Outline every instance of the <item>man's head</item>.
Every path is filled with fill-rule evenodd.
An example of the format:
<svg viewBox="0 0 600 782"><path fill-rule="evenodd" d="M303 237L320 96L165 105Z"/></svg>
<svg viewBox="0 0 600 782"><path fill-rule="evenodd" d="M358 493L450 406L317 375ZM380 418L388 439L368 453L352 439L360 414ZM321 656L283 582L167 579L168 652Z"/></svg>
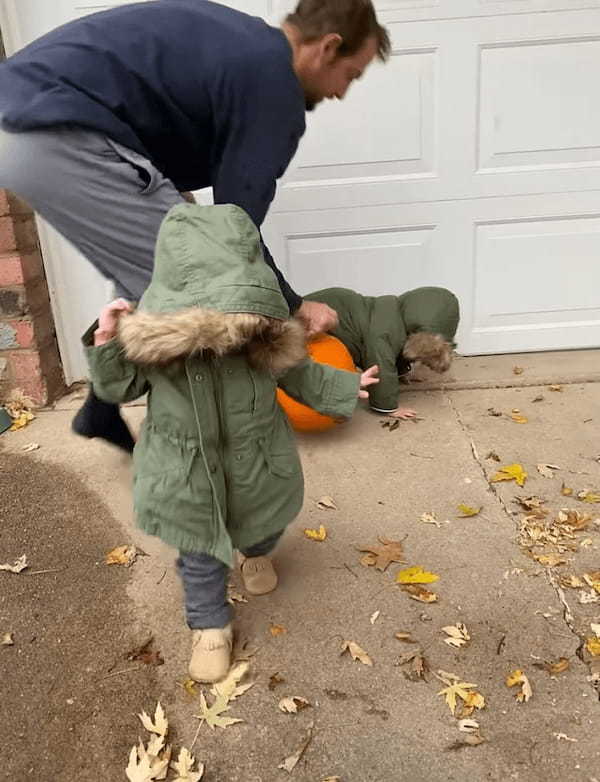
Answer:
<svg viewBox="0 0 600 782"><path fill-rule="evenodd" d="M375 56L384 61L388 58L391 47L387 30L378 23L371 0L300 0L294 12L287 16L283 25L283 29L292 47L294 56L294 68L305 93L307 110L312 110L321 101L326 98L342 99L353 80L360 78Z"/></svg>

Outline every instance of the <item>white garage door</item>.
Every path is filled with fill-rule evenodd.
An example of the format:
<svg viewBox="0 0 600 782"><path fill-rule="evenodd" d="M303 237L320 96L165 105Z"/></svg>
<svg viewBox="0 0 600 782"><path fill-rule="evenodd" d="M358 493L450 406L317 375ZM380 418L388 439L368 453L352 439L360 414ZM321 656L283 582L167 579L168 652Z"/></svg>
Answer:
<svg viewBox="0 0 600 782"><path fill-rule="evenodd" d="M393 56L386 66L375 65L342 104L322 106L310 117L307 135L272 208L264 234L279 265L300 294L328 285L346 285L367 293L390 293L425 284L448 286L458 294L463 309L458 348L464 354L490 353L599 346L600 338L600 0L382 0L376 3L380 17L393 34ZM22 42L75 15L119 3L67 0L4 0L19 22ZM72 379L85 371L77 350L77 336L104 294L97 284L96 302L86 293L77 312L59 288L53 291L61 332L61 346ZM230 4L270 18L278 17L294 3L245 0ZM72 274L72 253L56 244L46 250L50 277L67 264Z"/></svg>

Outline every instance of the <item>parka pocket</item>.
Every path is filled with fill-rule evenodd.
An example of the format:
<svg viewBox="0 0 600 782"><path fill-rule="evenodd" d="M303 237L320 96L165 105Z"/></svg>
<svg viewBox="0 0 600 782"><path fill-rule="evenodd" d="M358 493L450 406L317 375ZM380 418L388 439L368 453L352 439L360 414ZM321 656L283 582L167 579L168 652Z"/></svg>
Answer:
<svg viewBox="0 0 600 782"><path fill-rule="evenodd" d="M133 150L130 149L107 137L106 141L113 150L119 159L130 166L136 177L140 195L148 195L157 190L160 184L165 178L161 172L147 159Z"/></svg>

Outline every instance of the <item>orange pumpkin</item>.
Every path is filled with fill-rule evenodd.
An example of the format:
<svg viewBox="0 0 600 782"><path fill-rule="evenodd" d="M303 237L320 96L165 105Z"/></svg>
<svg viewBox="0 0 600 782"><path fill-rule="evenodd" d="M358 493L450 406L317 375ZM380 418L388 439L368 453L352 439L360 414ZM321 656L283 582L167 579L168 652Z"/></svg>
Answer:
<svg viewBox="0 0 600 782"><path fill-rule="evenodd" d="M292 426L298 432L309 432L326 431L336 426L340 422L331 417L323 415L287 395L282 389L277 389L278 402L285 411ZM327 334L321 334L309 341L307 347L309 355L313 361L351 372L356 371L353 359L343 343L335 337Z"/></svg>

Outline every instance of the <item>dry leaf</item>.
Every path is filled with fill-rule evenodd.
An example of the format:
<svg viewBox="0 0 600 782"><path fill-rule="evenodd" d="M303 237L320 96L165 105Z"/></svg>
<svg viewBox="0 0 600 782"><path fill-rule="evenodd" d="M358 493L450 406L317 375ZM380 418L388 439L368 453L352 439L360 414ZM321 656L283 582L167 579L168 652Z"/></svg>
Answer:
<svg viewBox="0 0 600 782"><path fill-rule="evenodd" d="M449 637L444 639L444 642L449 645L459 648L465 645L470 640L470 636L465 625L462 623L458 623L454 626L448 626L442 627L442 631L446 633Z"/></svg>
<svg viewBox="0 0 600 782"><path fill-rule="evenodd" d="M588 637L586 640L586 647L587 651L594 656L600 656L600 637Z"/></svg>
<svg viewBox="0 0 600 782"><path fill-rule="evenodd" d="M154 723L145 711L138 715L145 729L150 732L162 737L165 737L168 731L168 722L161 704L159 700L155 710Z"/></svg>
<svg viewBox="0 0 600 782"><path fill-rule="evenodd" d="M327 536L326 528L321 524L318 530L308 528L304 530L304 535L308 538L315 541L320 542L324 541Z"/></svg>
<svg viewBox="0 0 600 782"><path fill-rule="evenodd" d="M515 463L502 467L490 480L490 482L497 482L515 480L519 486L523 486L528 474L523 468L521 464Z"/></svg>
<svg viewBox="0 0 600 782"><path fill-rule="evenodd" d="M293 695L295 696L288 696L279 700L278 707L283 713L296 713L301 710L310 706L311 705L309 701L299 696Z"/></svg>
<svg viewBox="0 0 600 782"><path fill-rule="evenodd" d="M587 572L583 574L583 578L587 584L589 586L597 592L600 593L600 571L595 571L593 572Z"/></svg>
<svg viewBox="0 0 600 782"><path fill-rule="evenodd" d="M448 682L448 686L436 694L440 695L444 695L447 704L452 714L454 715L458 696L461 700L466 701L469 695L469 690L477 685L473 683L455 681L451 683Z"/></svg>
<svg viewBox="0 0 600 782"><path fill-rule="evenodd" d="M577 576L573 575L561 577L560 582L561 586L571 588L585 588L585 582Z"/></svg>
<svg viewBox="0 0 600 782"><path fill-rule="evenodd" d="M469 692L467 699L463 702L460 715L461 718L468 717L472 714L475 709L481 710L481 709L485 708L485 698L480 692Z"/></svg>
<svg viewBox="0 0 600 782"><path fill-rule="evenodd" d="M486 455L485 459L488 460L493 460L497 462L498 462L502 461L495 451L491 451Z"/></svg>
<svg viewBox="0 0 600 782"><path fill-rule="evenodd" d="M582 591L578 596L578 601L582 604L590 604L600 602L600 595L592 590L589 592Z"/></svg>
<svg viewBox="0 0 600 782"><path fill-rule="evenodd" d="M138 661L148 665L160 666L164 664L164 660L162 657L160 652L152 649L154 640L151 636L146 642L139 647L127 653L125 656L128 661Z"/></svg>
<svg viewBox="0 0 600 782"><path fill-rule="evenodd" d="M563 390L563 386L559 384L553 384L549 386L549 390L553 392L562 392Z"/></svg>
<svg viewBox="0 0 600 782"><path fill-rule="evenodd" d="M477 508L472 507L465 504L459 504L458 509L461 513L461 517L471 517L479 514L482 508L481 506Z"/></svg>
<svg viewBox="0 0 600 782"><path fill-rule="evenodd" d="M511 416L511 420L516 423L520 424L524 424L528 422L528 418L518 413L512 413Z"/></svg>
<svg viewBox="0 0 600 782"><path fill-rule="evenodd" d="M190 697L196 697L198 693L197 688L197 682L190 678L184 679L184 681L180 683L183 688Z"/></svg>
<svg viewBox="0 0 600 782"><path fill-rule="evenodd" d="M479 724L476 720L468 719L461 719L458 723L458 727L459 731L469 733L473 733L479 729Z"/></svg>
<svg viewBox="0 0 600 782"><path fill-rule="evenodd" d="M353 641L347 641L347 640L342 643L340 654L344 654L347 650L354 661L359 661L365 665L369 666L373 666L373 663L370 657L358 644Z"/></svg>
<svg viewBox="0 0 600 782"><path fill-rule="evenodd" d="M336 504L332 497L328 496L322 496L316 503L318 508L323 509L329 509L336 510L338 509Z"/></svg>
<svg viewBox="0 0 600 782"><path fill-rule="evenodd" d="M10 428L10 431L16 431L23 428L29 424L35 417L33 413L29 411L23 411L17 416L13 420L13 422Z"/></svg>
<svg viewBox="0 0 600 782"><path fill-rule="evenodd" d="M579 740L575 738L571 738L567 735L561 732L553 732L553 736L554 736L559 740L564 740L570 742L575 742L575 743Z"/></svg>
<svg viewBox="0 0 600 782"><path fill-rule="evenodd" d="M8 563L0 564L0 571L6 571L14 573L19 573L28 567L27 559L26 555L23 555L16 560L13 565Z"/></svg>
<svg viewBox="0 0 600 782"><path fill-rule="evenodd" d="M341 777L337 776L329 776L320 781L322 782L342 782L342 781Z"/></svg>
<svg viewBox="0 0 600 782"><path fill-rule="evenodd" d="M437 602L438 598L437 594L428 590L421 586L416 584L407 584L402 586L402 590L408 593L409 597L420 602L429 603Z"/></svg>
<svg viewBox="0 0 600 782"><path fill-rule="evenodd" d="M404 672L404 676L411 681L416 682L421 680L425 680L425 674L429 672L429 666L427 661L423 654L417 653L411 661L410 670Z"/></svg>
<svg viewBox="0 0 600 782"><path fill-rule="evenodd" d="M534 554L532 555L535 560L541 564L546 567L554 567L566 564L566 560L557 553L551 553L546 555L542 554Z"/></svg>
<svg viewBox="0 0 600 782"><path fill-rule="evenodd" d="M312 734L314 726L314 722L308 726L307 734L300 744L297 750L291 755L284 759L278 767L279 769L286 770L289 774L293 771L309 744L312 738Z"/></svg>
<svg viewBox="0 0 600 782"><path fill-rule="evenodd" d="M271 635L275 637L283 634L287 633L287 629L285 626L277 624L271 624L269 628Z"/></svg>
<svg viewBox="0 0 600 782"><path fill-rule="evenodd" d="M184 747L182 747L179 754L178 761L171 763L171 769L177 773L177 777L172 780L172 782L200 782L204 772L204 765L200 763L195 771L193 768L196 762L193 755Z"/></svg>
<svg viewBox="0 0 600 782"><path fill-rule="evenodd" d="M600 494L587 490L583 490L585 491L578 492L577 497L581 501L592 504L593 503L600 503Z"/></svg>
<svg viewBox="0 0 600 782"><path fill-rule="evenodd" d="M0 645L6 646L10 646L14 645L13 634L12 632L8 632L3 634L0 641Z"/></svg>
<svg viewBox="0 0 600 782"><path fill-rule="evenodd" d="M487 411L490 416L496 417L500 417L502 416L502 412L497 410L492 407L489 407Z"/></svg>
<svg viewBox="0 0 600 782"><path fill-rule="evenodd" d="M129 761L126 770L126 776L130 782L151 782L160 778L159 776L164 770L165 766L161 763L161 765L153 767L151 756L147 754L142 744L140 747L135 746L130 750ZM168 759L166 764L168 765Z"/></svg>
<svg viewBox="0 0 600 782"><path fill-rule="evenodd" d="M514 366L512 372L513 370L513 374L517 375L521 375L524 371L524 369L522 367L518 366Z"/></svg>
<svg viewBox="0 0 600 782"><path fill-rule="evenodd" d="M539 395L532 399L533 404L534 403L535 403L543 401L545 399L543 395Z"/></svg>
<svg viewBox="0 0 600 782"><path fill-rule="evenodd" d="M212 730L216 727L225 728L237 723L244 722L241 719L221 716L230 709L228 699L221 696L217 697L212 705L208 706L204 695L201 691L200 696L200 714L195 715L200 721L200 723L205 722Z"/></svg>
<svg viewBox="0 0 600 782"><path fill-rule="evenodd" d="M542 511L541 516L547 515L547 511L541 507L545 501L545 499L532 495L534 496L524 497L519 496L515 497L514 501L518 503L523 508L529 511L533 510L538 511Z"/></svg>
<svg viewBox="0 0 600 782"><path fill-rule="evenodd" d="M565 672L570 667L570 663L568 659L564 657L560 657L556 662L548 662L541 666L543 668L551 675L555 676Z"/></svg>
<svg viewBox="0 0 600 782"><path fill-rule="evenodd" d="M368 552L367 556L361 559L361 564L368 566L373 565L382 572L386 570L390 563L394 562L399 563L404 563L404 561L401 541L395 541L381 537L377 537L381 545L365 545L357 547L357 550L361 552Z"/></svg>
<svg viewBox="0 0 600 782"><path fill-rule="evenodd" d="M230 583L227 588L227 598L229 603L233 605L235 602L240 603L248 603L248 599L244 595L240 593L236 590L234 585Z"/></svg>
<svg viewBox="0 0 600 782"><path fill-rule="evenodd" d="M378 618L380 614L380 612L381 611L377 610L370 616L370 621L371 625L374 625L375 622Z"/></svg>
<svg viewBox="0 0 600 782"><path fill-rule="evenodd" d="M118 564L130 567L135 561L138 555L138 551L134 545L123 545L115 548L108 552L106 556L105 562L107 565Z"/></svg>
<svg viewBox="0 0 600 782"><path fill-rule="evenodd" d="M424 523L431 524L435 525L437 528L441 528L442 524L439 520L437 520L435 512L425 512L420 516L420 520Z"/></svg>
<svg viewBox="0 0 600 782"><path fill-rule="evenodd" d="M561 495L566 496L572 496L573 492L572 488L568 487L563 483L561 487Z"/></svg>
<svg viewBox="0 0 600 782"><path fill-rule="evenodd" d="M396 583L405 584L426 584L435 582L439 580L439 575L426 571L420 566L413 566L397 572L395 579Z"/></svg>
<svg viewBox="0 0 600 782"><path fill-rule="evenodd" d="M27 452L31 452L39 449L40 445L36 442L32 442L22 447L22 451Z"/></svg>
<svg viewBox="0 0 600 782"><path fill-rule="evenodd" d="M518 702L525 702L529 701L533 694L531 686L527 677L523 671L518 669L509 674L506 679L506 686L511 687L517 685L521 685L521 690L517 693L516 698Z"/></svg>
<svg viewBox="0 0 600 782"><path fill-rule="evenodd" d="M600 624L596 623L591 623L590 626L592 631L595 635L600 637Z"/></svg>
<svg viewBox="0 0 600 782"><path fill-rule="evenodd" d="M413 639L410 633L402 632L395 633L395 638L403 642L413 644L418 642L414 639Z"/></svg>
<svg viewBox="0 0 600 782"><path fill-rule="evenodd" d="M233 665L225 678L213 685L210 691L216 698L220 697L229 701L232 701L243 694L253 686L255 682L252 682L241 685L239 683L249 670L249 664L246 660Z"/></svg>
<svg viewBox="0 0 600 782"><path fill-rule="evenodd" d="M562 469L558 465L541 463L537 465L537 470L543 477L552 479L554 476L554 471Z"/></svg>
<svg viewBox="0 0 600 782"><path fill-rule="evenodd" d="M278 673L272 673L269 677L269 684L267 685L270 690L274 690L277 686L285 682L285 678Z"/></svg>

